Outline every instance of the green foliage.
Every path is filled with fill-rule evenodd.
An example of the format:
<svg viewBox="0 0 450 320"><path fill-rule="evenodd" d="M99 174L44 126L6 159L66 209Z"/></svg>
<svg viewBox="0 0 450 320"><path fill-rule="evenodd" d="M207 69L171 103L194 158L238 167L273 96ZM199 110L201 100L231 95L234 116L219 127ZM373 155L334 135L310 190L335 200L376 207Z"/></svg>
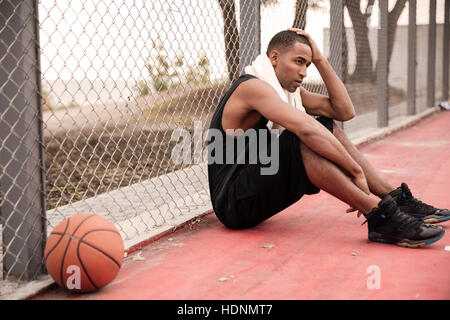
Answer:
<svg viewBox="0 0 450 320"><path fill-rule="evenodd" d="M189 66L186 75L186 79L188 83L191 83L196 85L208 83L210 80L210 63L208 59L204 53L202 53L198 62L196 66Z"/></svg>
<svg viewBox="0 0 450 320"><path fill-rule="evenodd" d="M154 59L148 58L146 62L146 66L150 74L152 81L153 88L158 92L168 90L170 86L172 78L177 74L170 71L170 64L168 58L161 41L159 39L155 41L152 38L152 45L154 50L156 50L156 55ZM145 86L141 86L141 93L149 93L149 88Z"/></svg>
<svg viewBox="0 0 450 320"><path fill-rule="evenodd" d="M150 94L150 89L146 82L144 81L139 81L136 87L137 92L139 96L146 96Z"/></svg>
<svg viewBox="0 0 450 320"><path fill-rule="evenodd" d="M158 39L156 40L152 40L152 45L155 53L154 56L146 58L146 66L151 78L149 82L155 91L159 92L164 91L177 86L181 83L190 83L196 85L208 83L210 80L210 62L205 53L201 53L199 60L196 65L189 65L185 67L185 63L183 55L180 51L173 60L170 60L161 41ZM140 96L145 96L151 94L151 89L147 83L147 81L139 81L136 87L137 94Z"/></svg>

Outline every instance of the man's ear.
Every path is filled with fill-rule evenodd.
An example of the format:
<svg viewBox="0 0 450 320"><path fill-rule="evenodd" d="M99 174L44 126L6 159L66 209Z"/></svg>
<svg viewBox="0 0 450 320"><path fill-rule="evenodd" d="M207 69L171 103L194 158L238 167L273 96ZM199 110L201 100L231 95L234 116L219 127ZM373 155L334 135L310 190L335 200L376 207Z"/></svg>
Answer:
<svg viewBox="0 0 450 320"><path fill-rule="evenodd" d="M279 61L280 56L280 52L278 50L274 49L269 53L269 58L271 62L273 67L276 67Z"/></svg>

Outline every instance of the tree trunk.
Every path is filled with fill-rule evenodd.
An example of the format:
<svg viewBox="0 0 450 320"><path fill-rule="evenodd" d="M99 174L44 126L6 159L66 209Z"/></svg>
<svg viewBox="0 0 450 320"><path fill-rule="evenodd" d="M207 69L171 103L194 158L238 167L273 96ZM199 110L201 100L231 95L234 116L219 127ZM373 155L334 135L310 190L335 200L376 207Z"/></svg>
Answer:
<svg viewBox="0 0 450 320"><path fill-rule="evenodd" d="M373 61L369 45L367 21L370 16L366 8L366 13L362 13L360 10L360 0L346 0L345 3L352 21L355 35L355 45L357 53L357 57L356 68L354 72L351 76L351 80L360 81L375 81L376 77L376 66L373 70ZM406 0L397 0L393 9L389 12L388 21L388 63L391 60L395 38L398 20L406 4ZM373 5L374 1L369 1L367 8Z"/></svg>
<svg viewBox="0 0 450 320"><path fill-rule="evenodd" d="M397 23L400 16L405 7L406 3L406 0L398 0L395 5L394 7L388 15L388 66L389 66L393 51L393 47L394 45L397 26Z"/></svg>
<svg viewBox="0 0 450 320"><path fill-rule="evenodd" d="M294 21L292 27L297 28L304 30L306 25L306 15L308 8L308 0L296 0Z"/></svg>
<svg viewBox="0 0 450 320"><path fill-rule="evenodd" d="M395 5L395 6L389 14L388 19L388 28L389 26L388 33L388 61L390 61L392 56L394 41L395 43L395 38L398 20L401 14L404 9L406 4L406 0L398 0Z"/></svg>
<svg viewBox="0 0 450 320"><path fill-rule="evenodd" d="M224 26L223 35L224 33L225 53L229 80L232 82L239 77L239 59L240 61L239 52L239 33L237 28L236 11L235 7L234 0L218 0L218 3L221 8Z"/></svg>
<svg viewBox="0 0 450 320"><path fill-rule="evenodd" d="M373 60L369 43L367 21L371 14L362 13L360 9L360 0L345 0L345 6L347 7L353 26L355 39L356 57L356 66L355 70L349 79L350 81L367 82L374 82L376 78L376 75L373 68Z"/></svg>

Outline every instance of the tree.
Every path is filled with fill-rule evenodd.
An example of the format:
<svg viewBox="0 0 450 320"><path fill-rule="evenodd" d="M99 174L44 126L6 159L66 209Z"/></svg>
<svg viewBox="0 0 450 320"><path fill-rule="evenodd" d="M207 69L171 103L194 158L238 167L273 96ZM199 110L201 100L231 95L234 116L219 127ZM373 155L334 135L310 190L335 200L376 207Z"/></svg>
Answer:
<svg viewBox="0 0 450 320"><path fill-rule="evenodd" d="M186 68L183 54L180 50L174 59L170 60L162 42L159 38L155 40L152 38L153 55L146 59L146 67L150 75L152 85L154 90L158 92L165 91L173 87L187 83L190 83L196 85L208 83L210 79L210 62L206 55L203 51L200 53L199 60L196 65L187 65ZM148 85L148 81L139 81L135 88L139 97L149 95L152 91Z"/></svg>
<svg viewBox="0 0 450 320"><path fill-rule="evenodd" d="M370 48L368 34L368 20L371 16L371 12L370 8L372 8L375 0L369 0L363 13L360 8L360 0L345 0L344 5L346 6L353 25L356 53L356 67L354 73L351 75L350 80L362 81L367 80L371 82L375 80L376 75L373 69L373 60Z"/></svg>
<svg viewBox="0 0 450 320"><path fill-rule="evenodd" d="M306 14L309 6L308 4L309 0L296 0L294 21L292 27L296 28L305 29L306 25Z"/></svg>
<svg viewBox="0 0 450 320"><path fill-rule="evenodd" d="M393 9L389 12L388 21L388 62L391 59L393 51L393 47L395 40L397 25L398 20L405 7L406 3L407 0L398 0L395 5Z"/></svg>
<svg viewBox="0 0 450 320"><path fill-rule="evenodd" d="M203 51L200 55L199 60L195 66L188 66L188 69L186 73L186 79L188 83L191 83L195 85L205 84L209 82L210 80L210 62L205 53Z"/></svg>
<svg viewBox="0 0 450 320"><path fill-rule="evenodd" d="M218 3L221 9L223 21L224 28L223 30L225 46L225 53L228 72L228 77L231 83L232 82L239 77L239 33L237 27L236 15L236 11L235 7L234 0L218 0Z"/></svg>
<svg viewBox="0 0 450 320"><path fill-rule="evenodd" d="M374 4L374 0L370 0L368 1L364 11L361 11L361 0L345 0L344 5L346 6L353 25L355 38L356 58L356 67L354 73L350 76L350 80L355 81L365 81L374 82L376 79L376 69L373 68L373 60L369 45L368 32L368 20L371 15L371 9ZM397 0L394 7L388 14L388 61L390 61L392 54L398 20L406 4L406 0Z"/></svg>
<svg viewBox="0 0 450 320"><path fill-rule="evenodd" d="M319 10L324 8L323 4L327 0L296 0L294 21L292 25L292 27L296 28L305 29L306 25L306 18L307 12L310 8L311 9Z"/></svg>
<svg viewBox="0 0 450 320"><path fill-rule="evenodd" d="M170 70L171 66L169 61L165 50L161 40L158 37L157 41L152 39L152 46L156 53L156 57L148 57L146 62L146 66L151 77L152 81L153 88L157 91L163 91L168 90L171 85L171 80L177 73L171 73ZM140 93L140 95L146 95L150 93L150 90L144 81L138 84L138 90Z"/></svg>

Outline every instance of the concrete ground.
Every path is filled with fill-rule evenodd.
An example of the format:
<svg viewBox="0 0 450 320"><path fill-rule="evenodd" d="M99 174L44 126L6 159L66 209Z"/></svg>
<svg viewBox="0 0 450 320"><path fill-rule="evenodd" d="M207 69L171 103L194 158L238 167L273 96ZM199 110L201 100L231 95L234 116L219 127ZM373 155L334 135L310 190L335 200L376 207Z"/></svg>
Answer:
<svg viewBox="0 0 450 320"><path fill-rule="evenodd" d="M188 224L174 233L168 234L129 254L115 280L99 291L85 294L75 294L53 286L32 299L244 299L274 299L281 300L304 299L450 299L450 239L449 232L450 222L441 223L447 233L440 241L420 249L409 249L386 244L372 243L367 240L367 224L362 226L363 218L356 218L356 213L344 213L348 206L322 191L318 195L306 196L290 207L254 228L246 230L228 230L211 213ZM438 112L408 128L361 147L361 151L378 171L395 187L406 181L415 196L427 203L443 208L450 208L449 186L450 176L450 112Z"/></svg>

